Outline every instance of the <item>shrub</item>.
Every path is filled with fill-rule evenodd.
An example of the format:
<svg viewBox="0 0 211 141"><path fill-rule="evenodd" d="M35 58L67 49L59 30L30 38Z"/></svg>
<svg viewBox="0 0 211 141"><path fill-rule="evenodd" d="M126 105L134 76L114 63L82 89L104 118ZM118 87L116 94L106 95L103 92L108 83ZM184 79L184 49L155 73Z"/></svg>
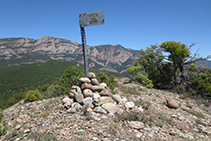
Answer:
<svg viewBox="0 0 211 141"><path fill-rule="evenodd" d="M46 91L43 95L45 99L51 98L54 97L58 97L58 96L67 94L69 92L70 88L59 85L50 85Z"/></svg>
<svg viewBox="0 0 211 141"><path fill-rule="evenodd" d="M109 88L113 91L117 83L117 81L116 81L114 76L112 75L111 75L106 82Z"/></svg>
<svg viewBox="0 0 211 141"><path fill-rule="evenodd" d="M3 117L3 112L0 108L0 123Z"/></svg>
<svg viewBox="0 0 211 141"><path fill-rule="evenodd" d="M146 87L151 89L152 87L153 89L154 84L153 86L152 80L148 79L148 77L144 75L139 73L136 78L137 81L142 84L146 86Z"/></svg>
<svg viewBox="0 0 211 141"><path fill-rule="evenodd" d="M0 125L0 138L3 134L4 135L7 133L8 127L5 120L2 122L2 125Z"/></svg>
<svg viewBox="0 0 211 141"><path fill-rule="evenodd" d="M58 83L58 85L61 85L65 87L71 87L72 85L76 85L78 82L79 78L84 76L85 74L84 70L80 67L78 66L71 66L66 70L64 71L63 75L60 79Z"/></svg>
<svg viewBox="0 0 211 141"><path fill-rule="evenodd" d="M31 132L28 137L28 139L35 139L37 141L57 141L58 140L55 133L45 132L41 133L37 132Z"/></svg>
<svg viewBox="0 0 211 141"><path fill-rule="evenodd" d="M24 99L24 102L31 102L42 99L43 96L42 96L38 90L33 91L35 90L30 90L26 95Z"/></svg>
<svg viewBox="0 0 211 141"><path fill-rule="evenodd" d="M203 97L211 97L211 69L206 67L201 67L194 64L192 64L188 66L189 87L190 87L193 91L194 89L197 94L202 96Z"/></svg>
<svg viewBox="0 0 211 141"><path fill-rule="evenodd" d="M175 86L173 90L175 92L179 94L184 94L186 90L184 86L180 85L176 86Z"/></svg>
<svg viewBox="0 0 211 141"><path fill-rule="evenodd" d="M98 72L98 74L97 75L100 81L98 82L102 82L100 83L105 82L108 80L108 75L107 77L106 73L102 72Z"/></svg>
<svg viewBox="0 0 211 141"><path fill-rule="evenodd" d="M41 92L46 92L48 88L50 85L51 84L46 84L42 85L40 87L40 84L37 88L37 90L39 90Z"/></svg>

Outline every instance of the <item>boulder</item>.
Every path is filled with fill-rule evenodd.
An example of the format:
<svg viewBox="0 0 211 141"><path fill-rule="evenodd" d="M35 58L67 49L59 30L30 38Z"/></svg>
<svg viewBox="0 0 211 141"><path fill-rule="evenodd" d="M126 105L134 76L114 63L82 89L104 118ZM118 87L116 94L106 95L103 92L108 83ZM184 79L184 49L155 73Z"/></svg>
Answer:
<svg viewBox="0 0 211 141"><path fill-rule="evenodd" d="M64 107L68 109L70 108L73 102L72 100L72 103L68 103L70 102L64 104Z"/></svg>
<svg viewBox="0 0 211 141"><path fill-rule="evenodd" d="M89 113L92 106L92 104L88 103L90 104L84 104L82 107L82 111L85 115L88 111ZM91 110L91 112L92 112L92 111Z"/></svg>
<svg viewBox="0 0 211 141"><path fill-rule="evenodd" d="M70 98L73 99L75 94L71 92L68 94L69 99Z"/></svg>
<svg viewBox="0 0 211 141"><path fill-rule="evenodd" d="M66 97L61 101L64 103L72 102L72 99L68 98L70 97Z"/></svg>
<svg viewBox="0 0 211 141"><path fill-rule="evenodd" d="M67 112L68 113L72 113L70 114L76 113L76 108L74 107L72 107L68 109Z"/></svg>
<svg viewBox="0 0 211 141"><path fill-rule="evenodd" d="M121 99L121 96L117 94L112 96L113 100L114 100L118 103Z"/></svg>
<svg viewBox="0 0 211 141"><path fill-rule="evenodd" d="M91 79L95 78L95 74L93 72L89 72L89 78Z"/></svg>
<svg viewBox="0 0 211 141"><path fill-rule="evenodd" d="M82 92L80 87L78 86L76 86L76 92L79 94L83 93Z"/></svg>
<svg viewBox="0 0 211 141"><path fill-rule="evenodd" d="M107 103L115 103L115 102L111 97L107 97L103 96L104 97L100 97L99 100L100 105Z"/></svg>
<svg viewBox="0 0 211 141"><path fill-rule="evenodd" d="M186 107L192 108L193 106L191 103L187 102L186 105Z"/></svg>
<svg viewBox="0 0 211 141"><path fill-rule="evenodd" d="M108 86L107 85L106 83L100 83L99 86L104 87L104 88Z"/></svg>
<svg viewBox="0 0 211 141"><path fill-rule="evenodd" d="M92 104L92 97L87 97L83 99L82 102L84 105L88 104Z"/></svg>
<svg viewBox="0 0 211 141"><path fill-rule="evenodd" d="M79 103L81 103L84 98L83 94L78 94L76 95L75 96L75 101Z"/></svg>
<svg viewBox="0 0 211 141"><path fill-rule="evenodd" d="M77 85L76 87L74 84L71 88L76 90Z"/></svg>
<svg viewBox="0 0 211 141"><path fill-rule="evenodd" d="M105 89L104 87L100 86L93 86L92 85L91 90L95 92L96 91L100 92Z"/></svg>
<svg viewBox="0 0 211 141"><path fill-rule="evenodd" d="M141 105L139 108L138 106L138 111L142 113L144 112L144 110Z"/></svg>
<svg viewBox="0 0 211 141"><path fill-rule="evenodd" d="M97 99L101 97L100 94L94 93L93 92L93 97L92 95L93 99Z"/></svg>
<svg viewBox="0 0 211 141"><path fill-rule="evenodd" d="M169 99L171 100L167 100L167 106L170 108L176 109L180 106L179 105L175 100Z"/></svg>
<svg viewBox="0 0 211 141"><path fill-rule="evenodd" d="M73 107L77 110L75 111L80 111L82 108L82 106L77 102L75 102L70 106Z"/></svg>
<svg viewBox="0 0 211 141"><path fill-rule="evenodd" d="M107 114L107 111L100 107L95 107L94 111L97 113L106 114Z"/></svg>
<svg viewBox="0 0 211 141"><path fill-rule="evenodd" d="M102 105L102 108L106 110L107 112L112 113L113 113L113 114L117 112L117 108L115 104L113 103L106 103Z"/></svg>
<svg viewBox="0 0 211 141"><path fill-rule="evenodd" d="M77 93L76 90L77 89L73 89L69 91L74 94Z"/></svg>
<svg viewBox="0 0 211 141"><path fill-rule="evenodd" d="M105 89L100 92L100 96L110 96L111 94L111 92L109 90Z"/></svg>
<svg viewBox="0 0 211 141"><path fill-rule="evenodd" d="M120 115L122 115L124 111L123 109L119 108L117 110L117 114Z"/></svg>
<svg viewBox="0 0 211 141"><path fill-rule="evenodd" d="M62 100L64 104L64 107L68 109L69 107L70 109L71 104L72 106L73 100L73 99L68 98L70 97L66 97Z"/></svg>
<svg viewBox="0 0 211 141"><path fill-rule="evenodd" d="M88 83L83 83L81 87L82 90L86 89L90 89L92 86L92 84Z"/></svg>
<svg viewBox="0 0 211 141"><path fill-rule="evenodd" d="M144 123L143 123L139 121L128 121L128 125L132 128L136 129L140 129L144 128Z"/></svg>
<svg viewBox="0 0 211 141"><path fill-rule="evenodd" d="M99 83L97 79L91 79L91 84L94 85L99 85Z"/></svg>
<svg viewBox="0 0 211 141"><path fill-rule="evenodd" d="M135 106L134 102L126 102L125 107L131 109L135 107Z"/></svg>
<svg viewBox="0 0 211 141"><path fill-rule="evenodd" d="M84 77L85 78L81 78L80 77L79 82L86 83L90 83L92 81L88 78Z"/></svg>
<svg viewBox="0 0 211 141"><path fill-rule="evenodd" d="M84 97L92 97L93 96L93 92L89 89L86 89L83 91Z"/></svg>
<svg viewBox="0 0 211 141"><path fill-rule="evenodd" d="M118 104L121 105L125 105L126 101L127 103L127 98L123 97L119 102Z"/></svg>

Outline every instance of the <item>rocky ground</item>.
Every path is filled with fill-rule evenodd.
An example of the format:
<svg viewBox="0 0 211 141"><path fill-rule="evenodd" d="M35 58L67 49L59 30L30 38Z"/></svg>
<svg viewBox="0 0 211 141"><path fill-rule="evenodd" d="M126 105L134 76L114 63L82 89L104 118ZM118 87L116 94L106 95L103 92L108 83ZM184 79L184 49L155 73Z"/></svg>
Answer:
<svg viewBox="0 0 211 141"><path fill-rule="evenodd" d="M85 113L83 110L77 111L67 110L62 101L66 96L28 103L19 102L19 103L3 111L5 121L9 128L7 132L0 140L56 140L73 140L113 141L145 140L149 141L158 140L165 140L169 141L176 140L211 140L211 106L209 102L204 100L196 100L192 99L166 91L145 88L139 84L131 83L126 83L128 78L120 78L114 92L121 96L121 100L133 103L132 107L128 107L120 102L115 103L118 109L115 113L103 112L96 112L96 109L89 108ZM176 103L175 107L167 106L167 100L170 104L172 99L174 104Z"/></svg>

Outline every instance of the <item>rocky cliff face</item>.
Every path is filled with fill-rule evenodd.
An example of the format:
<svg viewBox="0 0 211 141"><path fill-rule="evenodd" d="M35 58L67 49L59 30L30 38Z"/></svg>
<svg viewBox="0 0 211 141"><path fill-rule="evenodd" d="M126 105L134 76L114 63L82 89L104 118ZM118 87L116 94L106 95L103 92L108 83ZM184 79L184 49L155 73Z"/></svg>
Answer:
<svg viewBox="0 0 211 141"><path fill-rule="evenodd" d="M27 63L31 63L41 61L46 61L51 59L56 60L71 61L79 65L83 65L83 52L81 44L77 43L77 42L64 39L55 38L53 37L46 36L37 40L26 38L8 38L0 39L0 60L4 65L17 63L18 64ZM90 68L104 69L116 72L120 72L125 70L129 66L133 63L137 57L138 51L133 50L124 48L120 45L112 46L114 45L104 45L100 46L95 47L91 46L87 46L88 50L89 58L89 64ZM10 63L4 63L8 61Z"/></svg>

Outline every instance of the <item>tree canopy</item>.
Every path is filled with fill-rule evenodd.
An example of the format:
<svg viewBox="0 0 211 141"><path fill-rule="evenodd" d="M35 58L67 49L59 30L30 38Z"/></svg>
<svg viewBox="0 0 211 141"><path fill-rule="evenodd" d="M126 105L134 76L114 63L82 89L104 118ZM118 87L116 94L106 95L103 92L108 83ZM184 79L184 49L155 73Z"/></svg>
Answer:
<svg viewBox="0 0 211 141"><path fill-rule="evenodd" d="M139 52L139 57L136 61L133 66L127 69L127 72L130 73L133 80L138 80L142 73L142 77L145 76L148 80L147 82L153 81L152 82L155 88L170 88L172 89L180 86L184 87L185 91L191 91L194 93L210 96L211 90L211 71L209 68L195 67L190 63L195 63L196 61L209 59L207 58L200 57L196 57L196 52L193 56L190 51L190 48L196 44L188 46L180 42L170 41L165 41L161 45L155 44L157 45L151 45L151 47L146 47L146 49L141 49ZM138 81L146 86L146 80L144 81ZM202 69L204 71L198 71Z"/></svg>

